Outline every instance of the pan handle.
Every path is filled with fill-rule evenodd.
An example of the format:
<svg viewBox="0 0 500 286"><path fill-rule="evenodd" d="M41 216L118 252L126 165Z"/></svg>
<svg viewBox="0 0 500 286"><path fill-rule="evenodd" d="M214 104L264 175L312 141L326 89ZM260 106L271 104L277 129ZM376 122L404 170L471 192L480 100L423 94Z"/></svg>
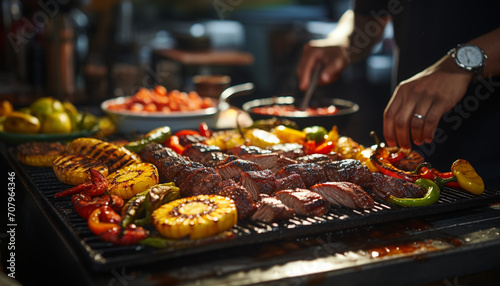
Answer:
<svg viewBox="0 0 500 286"><path fill-rule="evenodd" d="M254 84L249 82L249 83L240 84L238 85L232 86L226 89L221 93L219 101L222 103L222 102L226 102L229 98L238 96L242 96L250 94L254 91Z"/></svg>

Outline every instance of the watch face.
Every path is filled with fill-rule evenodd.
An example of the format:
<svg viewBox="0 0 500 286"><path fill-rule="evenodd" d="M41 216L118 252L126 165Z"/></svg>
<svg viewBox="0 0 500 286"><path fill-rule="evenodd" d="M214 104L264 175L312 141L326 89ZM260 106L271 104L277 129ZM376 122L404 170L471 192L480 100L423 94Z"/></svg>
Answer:
<svg viewBox="0 0 500 286"><path fill-rule="evenodd" d="M456 60L458 64L462 65L467 68L474 68L482 66L482 65L484 61L484 57L483 53L479 47L471 45L465 45L457 49L456 56Z"/></svg>

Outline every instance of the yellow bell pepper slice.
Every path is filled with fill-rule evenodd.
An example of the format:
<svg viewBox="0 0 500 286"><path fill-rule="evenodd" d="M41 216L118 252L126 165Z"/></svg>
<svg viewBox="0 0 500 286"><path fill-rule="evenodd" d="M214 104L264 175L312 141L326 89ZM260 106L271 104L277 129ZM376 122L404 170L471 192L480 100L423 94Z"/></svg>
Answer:
<svg viewBox="0 0 500 286"><path fill-rule="evenodd" d="M477 195L481 195L484 191L485 187L484 183L482 179L475 170L471 164L467 161L463 159L457 159L453 164L451 168L452 173L456 177L457 181L461 187L465 190L469 192Z"/></svg>

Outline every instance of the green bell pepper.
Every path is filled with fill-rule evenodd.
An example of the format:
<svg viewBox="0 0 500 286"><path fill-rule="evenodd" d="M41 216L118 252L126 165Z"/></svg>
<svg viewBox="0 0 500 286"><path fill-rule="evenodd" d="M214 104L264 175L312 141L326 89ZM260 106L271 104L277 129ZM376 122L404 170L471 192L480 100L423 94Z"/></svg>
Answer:
<svg viewBox="0 0 500 286"><path fill-rule="evenodd" d="M440 194L440 189L436 183L431 180L427 179L417 179L414 183L417 185L424 187L427 191L424 197L420 198L398 198L392 195L390 195L387 201L402 207L416 207L432 205L438 201Z"/></svg>

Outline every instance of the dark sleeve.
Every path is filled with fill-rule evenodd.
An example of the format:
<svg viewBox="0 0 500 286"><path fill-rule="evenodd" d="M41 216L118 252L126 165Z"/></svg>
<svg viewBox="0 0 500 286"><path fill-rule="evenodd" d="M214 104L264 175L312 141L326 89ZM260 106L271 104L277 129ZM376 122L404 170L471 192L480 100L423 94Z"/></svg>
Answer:
<svg viewBox="0 0 500 286"><path fill-rule="evenodd" d="M352 0L352 10L356 13L364 14L369 15L374 13L378 14L379 12L384 10L388 10L388 2L392 1L394 0Z"/></svg>

